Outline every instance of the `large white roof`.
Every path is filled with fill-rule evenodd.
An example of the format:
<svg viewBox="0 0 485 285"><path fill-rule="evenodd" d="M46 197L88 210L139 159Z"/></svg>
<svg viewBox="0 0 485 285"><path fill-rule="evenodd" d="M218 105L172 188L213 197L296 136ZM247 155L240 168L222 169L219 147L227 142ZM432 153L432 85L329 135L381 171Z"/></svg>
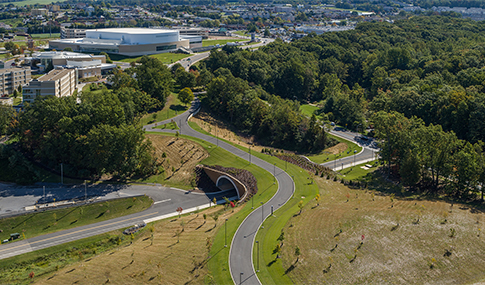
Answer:
<svg viewBox="0 0 485 285"><path fill-rule="evenodd" d="M97 29L85 30L88 32L92 31L101 32L117 33L124 34L152 34L171 33L178 32L177 30L161 29L140 28L108 28L104 29Z"/></svg>

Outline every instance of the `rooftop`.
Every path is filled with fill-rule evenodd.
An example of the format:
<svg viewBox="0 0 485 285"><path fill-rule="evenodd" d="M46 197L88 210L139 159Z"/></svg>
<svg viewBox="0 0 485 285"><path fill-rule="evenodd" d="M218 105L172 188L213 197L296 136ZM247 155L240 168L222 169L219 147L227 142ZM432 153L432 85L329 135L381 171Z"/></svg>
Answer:
<svg viewBox="0 0 485 285"><path fill-rule="evenodd" d="M108 28L104 29L98 29L92 30L94 29L87 30L85 31L90 32L94 31L101 32L119 33L122 34L151 34L170 33L177 32L177 30L164 29L160 29L140 28Z"/></svg>
<svg viewBox="0 0 485 285"><path fill-rule="evenodd" d="M56 69L49 72L49 73L44 75L39 78L38 77L38 81L54 81L59 79L71 72L74 71L71 69Z"/></svg>

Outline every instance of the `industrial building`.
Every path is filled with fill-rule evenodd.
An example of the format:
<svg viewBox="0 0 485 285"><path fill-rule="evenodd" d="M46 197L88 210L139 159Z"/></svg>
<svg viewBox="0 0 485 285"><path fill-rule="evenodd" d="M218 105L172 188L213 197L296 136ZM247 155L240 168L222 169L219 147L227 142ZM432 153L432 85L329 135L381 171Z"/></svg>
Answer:
<svg viewBox="0 0 485 285"><path fill-rule="evenodd" d="M32 103L37 97L42 96L46 96L50 95L54 96L59 97L71 96L77 88L77 69L60 69L55 69L37 79L32 80L28 84L23 87L23 102Z"/></svg>
<svg viewBox="0 0 485 285"><path fill-rule="evenodd" d="M189 49L195 47L202 47L202 36L191 36L187 35L181 36L179 30L141 28L109 28L107 29L102 29L86 30L86 37L81 39L69 39L53 40L49 42L49 49L63 50L69 46L73 51L84 52L104 52L129 56L137 56L154 54L173 51L180 49Z"/></svg>
<svg viewBox="0 0 485 285"><path fill-rule="evenodd" d="M30 68L9 68L5 69L0 69L0 97L7 96L13 94L14 90L18 88L18 86L26 84L31 80L31 72Z"/></svg>

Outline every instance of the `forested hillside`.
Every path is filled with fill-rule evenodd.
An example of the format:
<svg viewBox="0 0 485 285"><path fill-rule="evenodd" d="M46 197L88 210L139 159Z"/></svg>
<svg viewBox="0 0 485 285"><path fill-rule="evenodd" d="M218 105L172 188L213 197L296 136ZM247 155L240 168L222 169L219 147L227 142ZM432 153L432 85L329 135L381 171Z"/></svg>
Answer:
<svg viewBox="0 0 485 285"><path fill-rule="evenodd" d="M302 102L316 102L321 106L319 113L326 119L359 131L367 127L375 127L377 137L383 139L381 156L389 165L389 171L410 186L420 186L433 191L445 190L457 196L468 195L468 190L479 191L478 185L485 182L485 159L483 142L485 138L485 57L485 23L449 17L431 16L398 21L393 24L384 22L362 23L353 30L336 33L327 33L319 36L312 34L289 44L277 41L254 52L228 48L218 51L213 51L205 66L211 71L217 73L222 70L248 82L250 86L260 86L264 91L284 98Z"/></svg>
<svg viewBox="0 0 485 285"><path fill-rule="evenodd" d="M441 124L445 131L453 130L461 138L474 142L485 139L485 127L481 123L485 114L485 97L483 93L485 73L482 69L485 64L484 56L485 50L485 23L446 17L433 16L429 17L416 17L394 23L360 23L355 30L336 33L327 33L320 36L312 35L288 44L277 41L255 52L245 51L213 52L206 65L212 72L221 67L229 69L233 75L263 87L268 92L286 98L304 102L326 100L323 110L329 118L353 129L365 124L365 118L377 110L398 111L409 117L414 115L423 119L425 123Z"/></svg>

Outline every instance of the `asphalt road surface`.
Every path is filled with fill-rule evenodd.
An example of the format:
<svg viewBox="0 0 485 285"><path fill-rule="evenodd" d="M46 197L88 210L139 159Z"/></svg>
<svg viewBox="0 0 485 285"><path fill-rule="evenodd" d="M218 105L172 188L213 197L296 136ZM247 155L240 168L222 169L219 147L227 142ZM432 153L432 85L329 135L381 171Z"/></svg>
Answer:
<svg viewBox="0 0 485 285"><path fill-rule="evenodd" d="M263 221L270 215L271 207L276 211L290 199L294 192L294 183L289 175L279 168L276 168L276 179L278 183L278 191L267 203L251 212L242 223L236 232L230 246L229 265L234 284L261 284L255 272L253 265L252 255L255 236ZM180 128L179 133L198 138L209 142L222 148L243 159L248 160L250 155L246 152L241 150L214 137L202 134L190 128L187 122L191 114L197 111L200 103L197 97L189 111L169 120L146 126L144 130L158 132L167 132L167 130L156 129L152 129L153 127L167 123L173 120L178 124ZM370 146L366 146L361 153L351 157L343 159L338 162L346 164L353 163L354 159L359 164L374 158L374 152ZM264 169L270 173L274 172L274 165L253 156L252 163ZM344 131L335 131L332 133L353 141L358 140L359 135L357 134Z"/></svg>

